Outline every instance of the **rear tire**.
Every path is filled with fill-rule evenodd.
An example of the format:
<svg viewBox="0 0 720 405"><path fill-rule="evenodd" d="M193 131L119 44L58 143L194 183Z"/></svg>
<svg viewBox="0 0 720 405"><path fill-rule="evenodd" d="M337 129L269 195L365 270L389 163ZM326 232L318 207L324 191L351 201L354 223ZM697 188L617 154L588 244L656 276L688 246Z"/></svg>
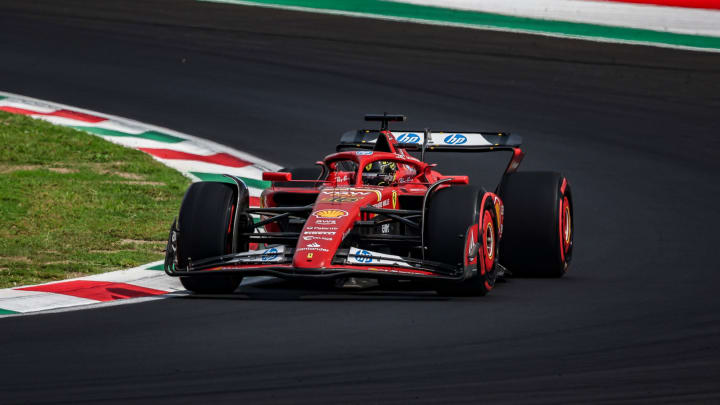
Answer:
<svg viewBox="0 0 720 405"><path fill-rule="evenodd" d="M179 214L178 227L178 263L181 268L186 268L189 262L230 253L233 251L231 225L231 221L235 221L235 206L237 195L235 187L230 184L218 182L199 182L191 184L184 197ZM180 277L181 284L188 290L197 293L213 294L232 293L238 286L242 280L241 276L222 274L215 275L209 274Z"/></svg>
<svg viewBox="0 0 720 405"><path fill-rule="evenodd" d="M499 187L499 193L504 205L503 243L500 250L500 263L515 275L535 277L562 277L567 271L572 255L574 229L572 199L569 182L558 172L519 172L506 175Z"/></svg>
<svg viewBox="0 0 720 405"><path fill-rule="evenodd" d="M485 201L486 206L481 206L485 192L480 188L472 186L457 186L438 190L431 197L426 218L426 231L425 242L428 249L425 257L430 260L449 264L465 270L466 279L461 282L441 282L434 285L439 294L448 296L485 295L494 287L497 274L496 265L498 234L497 219L492 208L492 201ZM490 234L489 238L484 237L489 229Z"/></svg>

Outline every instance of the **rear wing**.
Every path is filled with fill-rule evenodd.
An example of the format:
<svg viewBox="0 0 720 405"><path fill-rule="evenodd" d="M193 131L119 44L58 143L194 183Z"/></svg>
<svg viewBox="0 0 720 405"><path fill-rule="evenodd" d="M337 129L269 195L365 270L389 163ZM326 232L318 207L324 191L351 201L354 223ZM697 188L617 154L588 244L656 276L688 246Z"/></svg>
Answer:
<svg viewBox="0 0 720 405"><path fill-rule="evenodd" d="M438 151L461 152L483 152L497 150L512 150L521 146L523 140L520 136L502 132L479 132L427 131L428 138L425 147L425 152ZM380 134L379 130L358 130L344 133L337 148L338 151L354 148L367 149L373 149ZM426 131L391 131L397 141L400 148L411 150L421 150L425 141Z"/></svg>
<svg viewBox="0 0 720 405"><path fill-rule="evenodd" d="M524 154L520 147L523 141L520 136L502 132L458 132L428 131L391 131L398 143L398 147L410 150L416 150L421 151L421 160L424 160L425 152L441 151L452 152L475 152L512 151L512 156L505 170L506 174L515 172L523 158ZM358 130L344 133L336 150L339 151L351 149L374 149L381 132L376 130Z"/></svg>

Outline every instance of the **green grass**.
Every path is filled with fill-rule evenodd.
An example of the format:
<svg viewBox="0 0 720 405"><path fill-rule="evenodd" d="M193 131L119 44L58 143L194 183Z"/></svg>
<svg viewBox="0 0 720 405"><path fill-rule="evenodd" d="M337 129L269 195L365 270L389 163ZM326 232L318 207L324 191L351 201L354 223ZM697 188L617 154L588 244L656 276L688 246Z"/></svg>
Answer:
<svg viewBox="0 0 720 405"><path fill-rule="evenodd" d="M22 116L0 112L0 288L50 281L130 267L161 259L170 224L178 209L189 180L176 171L157 162L144 153L111 143L93 135Z"/></svg>

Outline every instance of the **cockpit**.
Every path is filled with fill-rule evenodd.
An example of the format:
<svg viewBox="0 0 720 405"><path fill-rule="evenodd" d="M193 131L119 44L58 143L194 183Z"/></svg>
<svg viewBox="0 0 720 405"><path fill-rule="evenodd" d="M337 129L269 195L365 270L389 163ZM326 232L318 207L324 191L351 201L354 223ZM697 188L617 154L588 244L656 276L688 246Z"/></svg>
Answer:
<svg viewBox="0 0 720 405"><path fill-rule="evenodd" d="M377 159L341 159L328 162L329 174L326 180L341 185L389 186L394 184L411 182L416 177L418 172L416 168L411 165L401 161ZM360 181L358 182L358 174Z"/></svg>
<svg viewBox="0 0 720 405"><path fill-rule="evenodd" d="M364 168L362 174L362 185L387 186L395 182L396 177L398 170L398 163L393 161L380 160L367 164Z"/></svg>

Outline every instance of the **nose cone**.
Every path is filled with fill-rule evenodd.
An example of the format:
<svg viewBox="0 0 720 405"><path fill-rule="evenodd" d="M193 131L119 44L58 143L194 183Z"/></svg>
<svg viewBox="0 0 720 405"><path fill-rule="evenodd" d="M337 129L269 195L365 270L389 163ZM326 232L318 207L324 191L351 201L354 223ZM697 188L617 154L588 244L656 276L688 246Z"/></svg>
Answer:
<svg viewBox="0 0 720 405"><path fill-rule="evenodd" d="M297 268L323 268L332 264L332 259L343 238L345 231L351 228L360 209L356 207L344 207L348 209L332 208L319 208L312 213L305 225L296 246L293 262L293 266Z"/></svg>
<svg viewBox="0 0 720 405"><path fill-rule="evenodd" d="M326 268L332 264L332 260L345 235L351 230L360 213L360 207L376 204L382 200L384 194L381 190L344 187L336 188L326 188L319 193L314 210L306 222L296 246L293 262L294 268Z"/></svg>

